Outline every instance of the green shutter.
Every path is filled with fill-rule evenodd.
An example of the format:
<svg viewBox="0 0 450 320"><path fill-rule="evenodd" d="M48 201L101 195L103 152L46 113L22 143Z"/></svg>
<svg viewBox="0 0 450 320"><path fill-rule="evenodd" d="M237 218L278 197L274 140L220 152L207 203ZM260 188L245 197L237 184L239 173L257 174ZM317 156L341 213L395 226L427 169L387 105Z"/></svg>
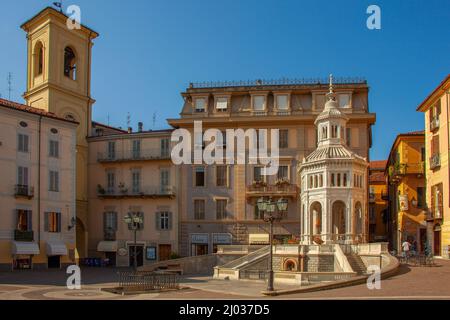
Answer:
<svg viewBox="0 0 450 320"><path fill-rule="evenodd" d="M156 212L155 217L155 229L157 230L161 230L160 225L161 227L160 220L160 213L158 212Z"/></svg>

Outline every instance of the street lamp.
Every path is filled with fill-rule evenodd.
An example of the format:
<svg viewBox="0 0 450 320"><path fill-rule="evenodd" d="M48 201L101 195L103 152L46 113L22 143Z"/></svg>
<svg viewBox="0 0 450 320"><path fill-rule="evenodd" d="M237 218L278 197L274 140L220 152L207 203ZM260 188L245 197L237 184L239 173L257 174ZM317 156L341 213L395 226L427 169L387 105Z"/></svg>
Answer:
<svg viewBox="0 0 450 320"><path fill-rule="evenodd" d="M270 224L269 241L270 250L269 253L269 270L267 291L274 291L273 282L274 282L273 265L273 222L282 220L282 213L287 212L288 203L288 199L280 198L277 202L273 202L272 199L265 200L264 198L260 198L257 202L258 210L264 212L264 218L262 219ZM278 210L276 213L276 208Z"/></svg>
<svg viewBox="0 0 450 320"><path fill-rule="evenodd" d="M142 217L139 213L133 212L134 213L130 213L124 217L124 221L128 226L130 229L134 231L134 244L133 261L133 265L135 272L137 269L137 232L140 228L140 224L144 223Z"/></svg>

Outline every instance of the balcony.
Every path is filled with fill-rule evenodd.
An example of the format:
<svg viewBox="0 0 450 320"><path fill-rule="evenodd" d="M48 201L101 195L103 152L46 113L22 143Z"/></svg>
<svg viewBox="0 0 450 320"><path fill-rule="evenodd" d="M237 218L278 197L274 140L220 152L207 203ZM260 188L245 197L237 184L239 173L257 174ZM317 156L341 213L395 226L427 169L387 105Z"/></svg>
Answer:
<svg viewBox="0 0 450 320"><path fill-rule="evenodd" d="M299 193L299 189L297 185L288 183L270 185L265 183L256 183L247 186L246 190L246 194L247 198L256 197L279 197L292 198L296 198Z"/></svg>
<svg viewBox="0 0 450 320"><path fill-rule="evenodd" d="M34 196L34 188L26 185L15 185L15 187L14 194L16 198L20 198L18 197L32 199Z"/></svg>
<svg viewBox="0 0 450 320"><path fill-rule="evenodd" d="M443 217L443 205L439 205L431 207L428 217L429 220L440 219L444 218Z"/></svg>
<svg viewBox="0 0 450 320"><path fill-rule="evenodd" d="M369 193L369 202L371 203L375 203L376 200L375 193Z"/></svg>
<svg viewBox="0 0 450 320"><path fill-rule="evenodd" d="M104 241L116 241L116 231L114 230L106 229L108 230L104 230Z"/></svg>
<svg viewBox="0 0 450 320"><path fill-rule="evenodd" d="M430 131L432 131L432 132L438 129L440 125L439 120L439 118L433 118L430 123Z"/></svg>
<svg viewBox="0 0 450 320"><path fill-rule="evenodd" d="M435 154L430 158L430 169L433 170L441 166L440 155L439 153Z"/></svg>
<svg viewBox="0 0 450 320"><path fill-rule="evenodd" d="M168 198L172 199L175 198L175 187L173 186L145 187L138 190L129 190L126 187L109 189L104 189L99 185L97 192L99 198L104 199L115 199L138 198Z"/></svg>
<svg viewBox="0 0 450 320"><path fill-rule="evenodd" d="M14 240L17 241L26 242L30 242L34 241L34 235L33 231L26 231L18 230L14 230Z"/></svg>
<svg viewBox="0 0 450 320"><path fill-rule="evenodd" d="M425 171L424 161L419 163L397 163L389 167L389 175L391 179L395 182L400 180L403 176L407 175L412 174L418 175L420 177L424 175Z"/></svg>
<svg viewBox="0 0 450 320"><path fill-rule="evenodd" d="M147 150L142 150L138 151L134 150L123 151L111 153L107 152L99 152L97 156L98 162L103 163L121 162L130 161L139 161L162 160L171 160L170 150L152 149Z"/></svg>

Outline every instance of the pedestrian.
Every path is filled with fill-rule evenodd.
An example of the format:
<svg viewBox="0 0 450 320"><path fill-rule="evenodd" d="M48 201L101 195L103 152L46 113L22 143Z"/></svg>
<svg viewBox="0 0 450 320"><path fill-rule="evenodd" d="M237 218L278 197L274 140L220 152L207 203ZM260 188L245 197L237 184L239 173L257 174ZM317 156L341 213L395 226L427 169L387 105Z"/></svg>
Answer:
<svg viewBox="0 0 450 320"><path fill-rule="evenodd" d="M406 239L402 244L402 249L404 258L407 260L409 256L409 253L411 245Z"/></svg>

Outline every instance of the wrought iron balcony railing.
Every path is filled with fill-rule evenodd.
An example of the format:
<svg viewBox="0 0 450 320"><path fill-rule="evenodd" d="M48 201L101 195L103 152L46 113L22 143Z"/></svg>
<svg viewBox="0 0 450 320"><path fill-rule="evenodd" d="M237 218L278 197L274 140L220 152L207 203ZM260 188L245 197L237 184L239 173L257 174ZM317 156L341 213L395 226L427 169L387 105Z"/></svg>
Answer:
<svg viewBox="0 0 450 320"><path fill-rule="evenodd" d="M255 183L247 186L246 190L247 196L253 197L268 196L291 197L296 197L299 192L299 189L297 185L288 183L278 184Z"/></svg>
<svg viewBox="0 0 450 320"><path fill-rule="evenodd" d="M15 185L15 189L14 191L15 197L23 197L30 198L30 199L34 197L34 188L27 185Z"/></svg>
<svg viewBox="0 0 450 320"><path fill-rule="evenodd" d="M99 152L97 158L98 162L110 162L133 161L159 160L167 160L171 159L170 150L156 149L147 149L145 150L131 150L111 152Z"/></svg>
<svg viewBox="0 0 450 320"><path fill-rule="evenodd" d="M106 189L98 188L97 192L100 198L150 198L167 197L171 198L175 197L176 191L174 186L150 186L136 189L128 189L127 187L119 188L114 188Z"/></svg>
<svg viewBox="0 0 450 320"><path fill-rule="evenodd" d="M430 123L430 131L434 131L439 128L440 125L439 118L433 118Z"/></svg>
<svg viewBox="0 0 450 320"><path fill-rule="evenodd" d="M34 239L34 232L32 231L27 231L17 230L18 229L14 230L14 240L17 241L28 242L32 242Z"/></svg>
<svg viewBox="0 0 450 320"><path fill-rule="evenodd" d="M437 168L441 166L440 155L439 153L432 155L430 159L430 169L432 170Z"/></svg>

